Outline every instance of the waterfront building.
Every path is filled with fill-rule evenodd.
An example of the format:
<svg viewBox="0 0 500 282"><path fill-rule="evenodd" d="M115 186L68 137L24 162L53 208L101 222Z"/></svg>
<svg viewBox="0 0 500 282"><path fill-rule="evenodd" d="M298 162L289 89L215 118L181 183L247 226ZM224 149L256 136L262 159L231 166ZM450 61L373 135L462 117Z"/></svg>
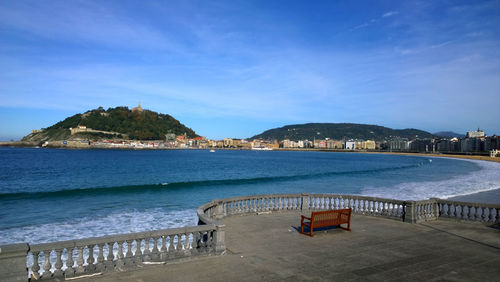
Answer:
<svg viewBox="0 0 500 282"><path fill-rule="evenodd" d="M241 139L233 139L232 138L233 142L232 146L236 148L241 147L242 141Z"/></svg>
<svg viewBox="0 0 500 282"><path fill-rule="evenodd" d="M343 149L344 147L344 141L342 140L329 140L329 148L334 149Z"/></svg>
<svg viewBox="0 0 500 282"><path fill-rule="evenodd" d="M273 140L265 143L265 147L272 149L278 149L279 147L280 146L278 141L277 140Z"/></svg>
<svg viewBox="0 0 500 282"><path fill-rule="evenodd" d="M312 148L314 147L314 143L313 142L308 140L304 140L304 148Z"/></svg>
<svg viewBox="0 0 500 282"><path fill-rule="evenodd" d="M408 139L404 138L394 138L390 140L388 146L389 144L389 149L392 151L405 151L409 150L409 143Z"/></svg>
<svg viewBox="0 0 500 282"><path fill-rule="evenodd" d="M290 141L289 139L285 139L281 141L281 147L284 148L290 148Z"/></svg>
<svg viewBox="0 0 500 282"><path fill-rule="evenodd" d="M461 151L464 152L479 152L484 150L484 138L463 138L460 143Z"/></svg>
<svg viewBox="0 0 500 282"><path fill-rule="evenodd" d="M313 147L315 148L319 148L319 142L322 140L318 139L314 139L313 143Z"/></svg>
<svg viewBox="0 0 500 282"><path fill-rule="evenodd" d="M352 140L347 140L346 142L345 140L345 144L344 148L347 150L354 150L356 145L356 141Z"/></svg>
<svg viewBox="0 0 500 282"><path fill-rule="evenodd" d="M485 137L484 131L479 129L479 127L477 131L470 131L466 133L466 138L480 138Z"/></svg>
<svg viewBox="0 0 500 282"><path fill-rule="evenodd" d="M326 142L326 147L329 149L342 149L343 145L343 142L330 139L327 139Z"/></svg>
<svg viewBox="0 0 500 282"><path fill-rule="evenodd" d="M494 150L500 150L500 136L494 135L495 136L490 136L485 138L484 143L484 149L485 151Z"/></svg>
<svg viewBox="0 0 500 282"><path fill-rule="evenodd" d="M233 147L233 139L229 138L225 138L223 141L223 146L226 147Z"/></svg>
<svg viewBox="0 0 500 282"><path fill-rule="evenodd" d="M251 149L253 146L253 142L248 142L247 140L243 139L241 144L241 148L244 149Z"/></svg>
<svg viewBox="0 0 500 282"><path fill-rule="evenodd" d="M223 140L219 140L215 143L217 144L216 147L221 148L225 147L224 146L224 141Z"/></svg>
<svg viewBox="0 0 500 282"><path fill-rule="evenodd" d="M367 141L356 142L356 149L371 150L375 150L375 141L369 140L365 140Z"/></svg>
<svg viewBox="0 0 500 282"><path fill-rule="evenodd" d="M376 149L385 150L389 149L389 143L386 141L377 141L375 143L376 145Z"/></svg>
<svg viewBox="0 0 500 282"><path fill-rule="evenodd" d="M319 140L318 144L318 148L322 149L326 149L327 147L327 141L325 140Z"/></svg>
<svg viewBox="0 0 500 282"><path fill-rule="evenodd" d="M448 139L450 140L446 139L437 140L436 143L436 150L440 152L453 152L460 151L459 148L459 142L458 138L454 137L456 138Z"/></svg>
<svg viewBox="0 0 500 282"><path fill-rule="evenodd" d="M433 152L434 150L434 140L430 139L415 139L410 142L409 147L410 147L409 150L413 152Z"/></svg>

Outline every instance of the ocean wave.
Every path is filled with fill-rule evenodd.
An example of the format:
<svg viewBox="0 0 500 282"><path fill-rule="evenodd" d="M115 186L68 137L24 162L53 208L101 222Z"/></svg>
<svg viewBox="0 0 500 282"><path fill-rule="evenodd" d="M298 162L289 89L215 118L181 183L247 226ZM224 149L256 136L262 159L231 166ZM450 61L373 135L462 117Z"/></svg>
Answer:
<svg viewBox="0 0 500 282"><path fill-rule="evenodd" d="M78 239L136 232L180 227L187 226L192 226L197 224L197 219L196 210L192 209L188 210L166 211L159 208L142 211L115 212L103 217L88 217L76 218L66 221L41 224L35 224L21 227L17 227L0 230L0 245L23 242L28 242L32 244Z"/></svg>
<svg viewBox="0 0 500 282"><path fill-rule="evenodd" d="M368 196L409 200L420 200L432 198L440 198L444 199L457 196L466 195L498 189L500 189L500 163L471 160L465 160L463 161L473 162L481 168L476 171L449 179L438 181L411 182L401 183L393 187L367 187L361 190L360 194Z"/></svg>
<svg viewBox="0 0 500 282"><path fill-rule="evenodd" d="M112 194L139 193L161 191L164 189L182 189L206 186L215 186L259 184L263 183L304 180L325 177L344 175L358 175L409 169L415 168L431 163L427 160L415 164L382 168L361 170L325 172L283 176L276 176L232 179L206 180L179 182L164 182L156 184L134 185L126 186L104 187L88 188L68 189L52 191L21 192L13 193L0 193L0 200L40 198L51 197L49 198L85 195Z"/></svg>

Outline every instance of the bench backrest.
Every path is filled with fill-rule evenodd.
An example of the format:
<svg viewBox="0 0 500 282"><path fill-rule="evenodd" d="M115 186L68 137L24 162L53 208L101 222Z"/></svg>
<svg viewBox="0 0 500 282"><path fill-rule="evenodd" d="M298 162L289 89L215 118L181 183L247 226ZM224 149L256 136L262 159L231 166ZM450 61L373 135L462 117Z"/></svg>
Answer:
<svg viewBox="0 0 500 282"><path fill-rule="evenodd" d="M334 224L347 223L350 219L352 209L348 208L350 209L328 210L329 211L312 212L311 217L311 221L316 223L317 222L329 223L330 222Z"/></svg>

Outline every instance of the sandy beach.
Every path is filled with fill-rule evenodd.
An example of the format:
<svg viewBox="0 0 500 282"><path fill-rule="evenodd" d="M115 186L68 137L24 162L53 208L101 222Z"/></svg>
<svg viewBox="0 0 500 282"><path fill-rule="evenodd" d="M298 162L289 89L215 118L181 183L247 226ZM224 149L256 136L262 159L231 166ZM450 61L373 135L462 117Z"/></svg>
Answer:
<svg viewBox="0 0 500 282"><path fill-rule="evenodd" d="M462 159L477 160L495 162L500 162L500 157L478 156L480 155L467 155L449 154L427 153L418 153L396 152L362 152L365 153L383 154L400 155L418 156L431 157L436 157L455 158Z"/></svg>
<svg viewBox="0 0 500 282"><path fill-rule="evenodd" d="M465 195L457 196L448 198L448 200L452 200L466 202L484 203L491 204L500 204L500 187L494 190L486 191ZM443 154L432 154L416 153L382 152L365 152L368 153L381 154L404 155L414 156L431 157L437 157L452 158L474 160L496 162L500 162L500 157L493 157L473 155L465 155Z"/></svg>
<svg viewBox="0 0 500 282"><path fill-rule="evenodd" d="M475 193L474 194L464 195L448 198L449 200L453 200L465 202L471 202L493 204L500 204L500 186L498 189L487 191ZM429 154L407 153L401 153L404 155L425 156L440 157L453 158L464 159L485 161L496 162L500 162L500 157L494 157L470 155L462 155L440 154ZM388 153L391 154L402 154L400 153Z"/></svg>

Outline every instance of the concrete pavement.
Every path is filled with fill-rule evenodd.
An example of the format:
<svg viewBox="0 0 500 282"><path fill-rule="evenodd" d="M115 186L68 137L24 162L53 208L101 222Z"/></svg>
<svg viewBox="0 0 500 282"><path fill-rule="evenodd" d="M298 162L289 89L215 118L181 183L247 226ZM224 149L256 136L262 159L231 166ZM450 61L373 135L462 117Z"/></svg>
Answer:
<svg viewBox="0 0 500 282"><path fill-rule="evenodd" d="M488 227L480 223L460 222L441 220L428 222L421 224L410 224L385 218L353 215L351 225L351 232L335 228L316 232L313 238L298 233L297 228L300 228L300 212L236 216L226 218L226 252L223 256L209 257L163 265L148 265L138 269L122 272L113 272L89 278L80 278L75 281L284 281L367 281L388 280L401 281L446 280L469 281L473 280L488 281L497 281L500 276L500 230Z"/></svg>

